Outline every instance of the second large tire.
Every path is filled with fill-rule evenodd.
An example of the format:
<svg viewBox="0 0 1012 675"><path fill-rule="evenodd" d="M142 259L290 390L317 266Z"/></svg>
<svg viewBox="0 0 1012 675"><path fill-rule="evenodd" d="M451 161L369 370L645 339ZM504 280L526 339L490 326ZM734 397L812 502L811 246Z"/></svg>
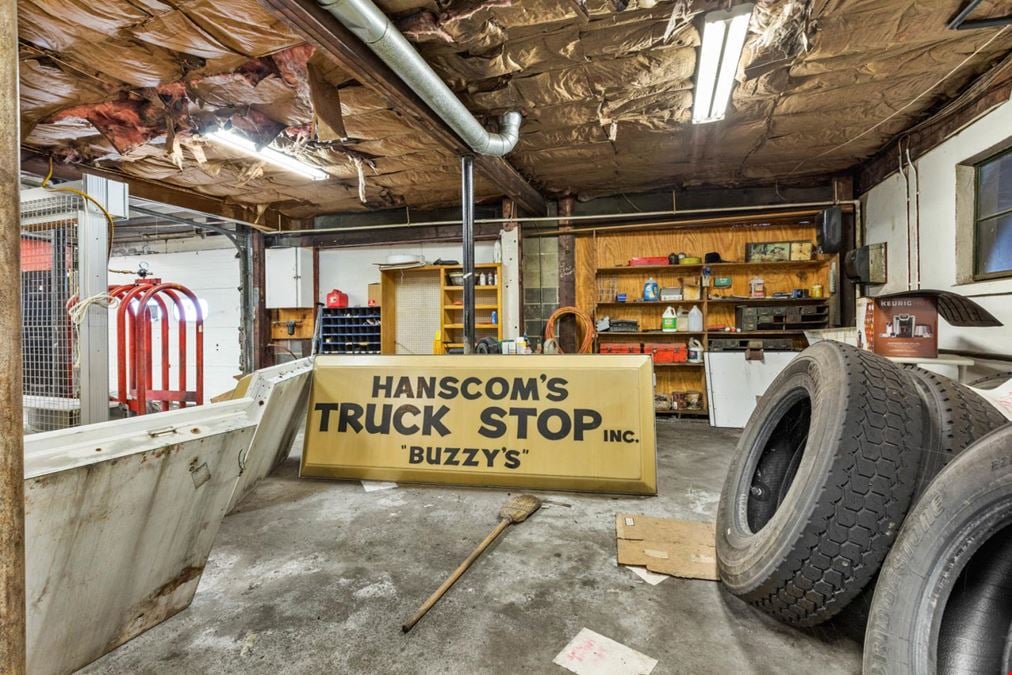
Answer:
<svg viewBox="0 0 1012 675"><path fill-rule="evenodd" d="M744 430L719 503L717 521L717 556L722 582L734 594L784 622L799 626L812 626L831 618L852 601L875 576L893 541L912 500L922 456L924 407L911 375L881 357L840 343L825 341L808 348L786 367L765 393Z"/></svg>
<svg viewBox="0 0 1012 675"><path fill-rule="evenodd" d="M1007 421L1004 415L986 400L969 388L951 379L917 367L912 367L907 371L913 376L927 407L925 448L918 476L918 485L915 495L920 494L940 471L966 448L990 432L1003 426Z"/></svg>
<svg viewBox="0 0 1012 675"><path fill-rule="evenodd" d="M880 575L865 637L864 674L892 675L991 673L1012 672L1012 425L1007 425L979 440L948 465L929 486L908 517Z"/></svg>

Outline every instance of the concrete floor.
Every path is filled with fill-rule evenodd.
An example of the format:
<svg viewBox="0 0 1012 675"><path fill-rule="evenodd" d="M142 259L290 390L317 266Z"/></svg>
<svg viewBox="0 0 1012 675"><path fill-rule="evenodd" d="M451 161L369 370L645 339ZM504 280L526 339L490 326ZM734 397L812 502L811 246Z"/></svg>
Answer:
<svg viewBox="0 0 1012 675"><path fill-rule="evenodd" d="M861 647L832 628L807 633L782 626L722 591L718 583L670 578L653 587L615 564L615 513L624 512L687 518L712 517L738 433L711 429L703 422L658 421L659 496L651 498L543 494L553 501L525 523L509 529L408 636L399 626L493 527L506 491L410 486L367 494L359 482L299 480L296 453L273 475L261 483L224 522L191 607L92 664L82 672L103 673L564 673L551 659L585 626L659 660L653 673L859 673Z"/></svg>

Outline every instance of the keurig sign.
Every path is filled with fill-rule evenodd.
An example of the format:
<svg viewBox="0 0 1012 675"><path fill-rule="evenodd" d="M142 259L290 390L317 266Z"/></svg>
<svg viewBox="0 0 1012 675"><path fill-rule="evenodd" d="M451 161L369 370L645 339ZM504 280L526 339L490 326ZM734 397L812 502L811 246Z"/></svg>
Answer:
<svg viewBox="0 0 1012 675"><path fill-rule="evenodd" d="M404 356L321 356L316 359L301 468L303 476L646 494L656 493L656 481L652 370L649 356Z"/></svg>

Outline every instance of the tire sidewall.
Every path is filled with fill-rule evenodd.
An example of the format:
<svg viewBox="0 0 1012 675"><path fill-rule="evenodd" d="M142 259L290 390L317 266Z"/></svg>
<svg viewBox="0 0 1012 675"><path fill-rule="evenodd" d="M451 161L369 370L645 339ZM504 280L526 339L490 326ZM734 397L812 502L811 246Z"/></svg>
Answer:
<svg viewBox="0 0 1012 675"><path fill-rule="evenodd" d="M1012 523L1012 438L1007 428L990 435L956 459L932 482L906 520L896 542L887 558L876 589L865 637L864 674L890 675L934 673L936 669L937 643L944 606L960 573L972 556L993 534Z"/></svg>
<svg viewBox="0 0 1012 675"><path fill-rule="evenodd" d="M802 533L817 506L836 453L821 451L835 445L843 429L847 383L843 375L843 365L835 351L810 349L788 364L761 399L739 442L735 458L722 491L717 522L724 526L717 535L717 548L722 580L736 594L748 593L762 583L802 540ZM783 502L766 525L756 533L750 532L746 517L750 483L772 432L787 410L800 399L801 394L808 396L812 406L811 423L808 437L798 470Z"/></svg>

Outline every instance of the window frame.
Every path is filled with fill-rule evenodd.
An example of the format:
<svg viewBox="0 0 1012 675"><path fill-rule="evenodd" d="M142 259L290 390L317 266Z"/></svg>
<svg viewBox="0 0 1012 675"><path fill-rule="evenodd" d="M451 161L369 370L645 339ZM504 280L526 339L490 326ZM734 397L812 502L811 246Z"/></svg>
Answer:
<svg viewBox="0 0 1012 675"><path fill-rule="evenodd" d="M981 168L1012 154L1012 147L1006 147L980 160L972 165L974 171L973 188L972 257L972 281L988 281L998 279L1012 278L1012 269L990 272L981 272L978 268L979 225L982 221L996 219L1005 216L1012 215L1012 208L997 212L982 218L979 211L979 199L981 187Z"/></svg>

